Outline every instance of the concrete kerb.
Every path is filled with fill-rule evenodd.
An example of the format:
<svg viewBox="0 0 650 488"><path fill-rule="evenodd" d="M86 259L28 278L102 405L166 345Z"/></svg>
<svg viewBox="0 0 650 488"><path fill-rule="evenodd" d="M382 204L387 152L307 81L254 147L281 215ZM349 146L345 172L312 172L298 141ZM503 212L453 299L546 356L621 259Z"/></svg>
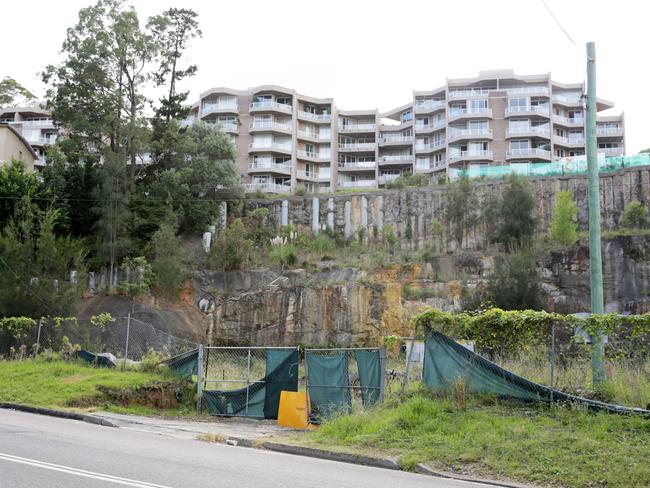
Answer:
<svg viewBox="0 0 650 488"><path fill-rule="evenodd" d="M0 408L9 409L31 413L67 419L80 421L108 427L118 427L108 420L102 418L87 414L58 410L47 408L30 406L26 405L3 402L0 404Z"/></svg>
<svg viewBox="0 0 650 488"><path fill-rule="evenodd" d="M538 488L533 485L516 483L514 482L493 480L474 477L457 473L434 470L423 464L417 464L415 470L417 473L427 475L443 478L451 479L494 486L509 488Z"/></svg>

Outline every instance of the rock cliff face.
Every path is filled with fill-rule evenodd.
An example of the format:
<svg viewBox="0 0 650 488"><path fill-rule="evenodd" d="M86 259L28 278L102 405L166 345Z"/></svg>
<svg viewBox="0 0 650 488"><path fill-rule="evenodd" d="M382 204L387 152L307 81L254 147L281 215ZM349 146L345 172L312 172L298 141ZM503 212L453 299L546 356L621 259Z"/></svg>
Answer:
<svg viewBox="0 0 650 488"><path fill-rule="evenodd" d="M413 314L427 306L453 310L459 308L462 289L476 287L490 270L494 258L477 254L465 254L457 256L441 256L426 264L394 266L388 269L370 273L353 269L335 269L310 274L302 270L281 273L268 270L256 270L234 273L202 273L198 278L198 286L210 302L205 308L211 318L208 335L212 342L262 345L331 344L345 345L378 344L384 335L408 335L411 329L409 321ZM604 283L607 311L645 312L650 310L650 237L636 236L608 240L603 243ZM589 288L588 249L576 247L566 252L550 252L538 260L547 309L565 313L589 310Z"/></svg>

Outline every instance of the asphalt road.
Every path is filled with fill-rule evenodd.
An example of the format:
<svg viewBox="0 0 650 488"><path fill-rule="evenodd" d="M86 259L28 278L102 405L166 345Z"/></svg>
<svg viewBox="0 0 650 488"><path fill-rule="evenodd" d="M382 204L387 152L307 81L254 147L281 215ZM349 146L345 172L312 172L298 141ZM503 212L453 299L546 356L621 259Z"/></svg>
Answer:
<svg viewBox="0 0 650 488"><path fill-rule="evenodd" d="M0 409L0 488L73 488L129 486L139 488L188 488L199 487L254 488L299 487L311 488L348 487L398 488L405 487L465 488L487 486L408 473L354 465L253 449L215 444L100 426L80 422Z"/></svg>

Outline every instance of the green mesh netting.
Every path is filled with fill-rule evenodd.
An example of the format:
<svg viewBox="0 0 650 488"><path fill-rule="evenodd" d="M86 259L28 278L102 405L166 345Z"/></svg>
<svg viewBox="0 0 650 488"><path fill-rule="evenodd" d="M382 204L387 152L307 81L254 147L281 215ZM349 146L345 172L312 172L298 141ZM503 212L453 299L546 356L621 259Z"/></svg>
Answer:
<svg viewBox="0 0 650 488"><path fill-rule="evenodd" d="M349 413L351 409L351 397L349 389L349 376L348 372L349 364L348 357L345 351L327 354L307 352L306 355L308 391L310 402L310 419L317 420L324 418L328 418L341 413Z"/></svg>
<svg viewBox="0 0 650 488"><path fill-rule="evenodd" d="M379 350L356 350L355 357L357 362L361 392L362 402L364 406L372 406L377 404L380 399L381 374L380 367L380 355Z"/></svg>
<svg viewBox="0 0 650 488"><path fill-rule="evenodd" d="M169 359L167 362L168 367L176 374L187 379L191 379L193 375L198 375L198 349L196 349L191 351L184 353Z"/></svg>
<svg viewBox="0 0 650 488"><path fill-rule="evenodd" d="M551 392L553 401L584 404L589 410L607 411L615 413L636 413L650 416L650 411L646 410L604 403L567 394L530 381L502 368L486 359L470 351L458 343L436 331L428 330L425 345L424 370L424 381L426 385L434 389L448 389L457 378L464 380L470 393L489 393L508 398L513 398L531 401L540 401L551 402Z"/></svg>
<svg viewBox="0 0 650 488"><path fill-rule="evenodd" d="M272 419L277 419L281 391L298 391L298 375L299 355L297 350L280 350L268 349L266 356L266 372L265 377L243 388L235 390L209 390L203 392L203 400L208 412L214 415L239 416Z"/></svg>

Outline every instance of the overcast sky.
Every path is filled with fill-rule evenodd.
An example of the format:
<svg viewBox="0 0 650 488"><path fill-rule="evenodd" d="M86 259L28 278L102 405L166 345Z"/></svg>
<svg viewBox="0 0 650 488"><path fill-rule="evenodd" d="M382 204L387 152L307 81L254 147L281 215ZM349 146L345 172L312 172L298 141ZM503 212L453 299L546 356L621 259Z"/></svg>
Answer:
<svg viewBox="0 0 650 488"><path fill-rule="evenodd" d="M413 91L440 87L449 78L475 76L479 70L513 68L519 74L551 73L560 82L583 82L586 75L586 59L555 24L540 0L387 1L337 0L263 0L257 1L131 0L142 20L171 6L196 9L204 36L194 42L189 52L189 60L199 66L199 73L181 88L190 90L192 101L212 86L227 86L239 89L262 84L277 84L296 89L299 93L317 97L333 97L341 109L377 108L384 111L409 102ZM650 3L645 0L547 0L548 5L581 49L588 40L597 42L598 96L616 102L610 113L625 112L628 155L650 146L647 122L650 111L648 49L650 45ZM45 89L38 75L45 65L58 61L66 28L76 23L78 10L95 2L88 0L25 0L2 3L3 49L0 77L11 76L42 97Z"/></svg>

